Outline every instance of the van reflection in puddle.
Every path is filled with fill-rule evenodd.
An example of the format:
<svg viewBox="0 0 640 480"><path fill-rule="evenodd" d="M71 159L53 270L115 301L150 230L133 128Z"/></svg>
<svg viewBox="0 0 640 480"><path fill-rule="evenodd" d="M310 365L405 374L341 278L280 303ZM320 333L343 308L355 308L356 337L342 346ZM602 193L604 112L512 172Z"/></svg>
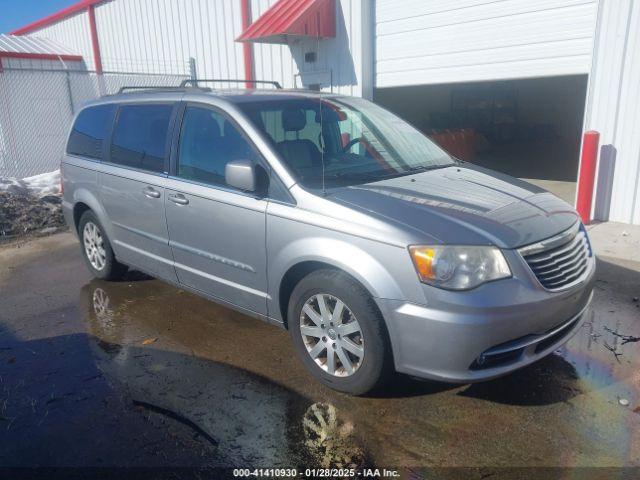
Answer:
<svg viewBox="0 0 640 480"><path fill-rule="evenodd" d="M362 449L354 440L354 424L349 421L342 421L335 406L325 403L314 403L308 408L303 417L302 424L305 437L305 446L312 452L320 467L325 468L357 468L364 465L364 453Z"/></svg>
<svg viewBox="0 0 640 480"><path fill-rule="evenodd" d="M92 346L98 367L116 390L122 392L123 400L139 410L160 414L189 426L204 441L212 444L217 454L229 465L280 466L357 467L365 465L365 454L353 434L353 423L341 419L339 411L332 404L316 403L264 377L240 368L187 353L184 345L174 346L164 339L144 346L144 340L157 335L152 321L150 326L145 315L137 316L131 313L140 310L134 303L149 301L149 297L136 299L127 285L94 281L83 288L80 301L86 305L89 332L94 341Z"/></svg>

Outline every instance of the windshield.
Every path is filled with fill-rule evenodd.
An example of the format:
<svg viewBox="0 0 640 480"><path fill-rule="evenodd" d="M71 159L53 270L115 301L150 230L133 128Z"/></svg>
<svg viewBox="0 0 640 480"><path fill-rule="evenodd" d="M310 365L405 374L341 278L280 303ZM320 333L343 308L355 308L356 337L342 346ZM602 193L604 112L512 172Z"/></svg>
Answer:
<svg viewBox="0 0 640 480"><path fill-rule="evenodd" d="M277 98L243 103L238 105L273 144L290 170L302 185L311 188L326 188L367 183L454 164L452 157L415 128L391 113L363 99L348 97L315 99L311 98L281 99Z"/></svg>

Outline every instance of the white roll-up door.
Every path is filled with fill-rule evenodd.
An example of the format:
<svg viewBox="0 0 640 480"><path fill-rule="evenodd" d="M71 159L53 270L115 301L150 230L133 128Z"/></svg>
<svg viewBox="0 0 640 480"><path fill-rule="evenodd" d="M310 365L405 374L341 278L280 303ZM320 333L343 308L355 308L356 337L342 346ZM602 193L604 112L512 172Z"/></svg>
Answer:
<svg viewBox="0 0 640 480"><path fill-rule="evenodd" d="M376 86L383 87L538 77L589 73L591 62L598 4L597 0L376 0Z"/></svg>

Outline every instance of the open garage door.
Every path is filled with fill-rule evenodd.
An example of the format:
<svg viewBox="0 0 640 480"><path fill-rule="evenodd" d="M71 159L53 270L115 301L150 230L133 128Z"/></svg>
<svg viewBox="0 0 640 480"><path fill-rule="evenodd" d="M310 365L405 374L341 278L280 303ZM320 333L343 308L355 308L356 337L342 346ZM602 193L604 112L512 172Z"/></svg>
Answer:
<svg viewBox="0 0 640 480"><path fill-rule="evenodd" d="M587 74L590 67L597 13L597 0L404 0L376 0L376 84L378 88L404 86L582 74Z"/></svg>
<svg viewBox="0 0 640 480"><path fill-rule="evenodd" d="M503 81L414 86L376 89L374 95L375 101L408 121L431 137L453 155L476 164L530 181L552 192L570 204L574 203L587 83L587 75L567 76Z"/></svg>

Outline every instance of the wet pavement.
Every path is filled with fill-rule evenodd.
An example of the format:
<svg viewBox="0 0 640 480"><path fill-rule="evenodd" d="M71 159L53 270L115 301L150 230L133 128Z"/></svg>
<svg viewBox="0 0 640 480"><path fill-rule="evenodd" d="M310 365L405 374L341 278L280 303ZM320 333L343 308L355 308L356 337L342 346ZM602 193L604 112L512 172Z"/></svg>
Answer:
<svg viewBox="0 0 640 480"><path fill-rule="evenodd" d="M593 306L584 327L566 346L535 365L494 381L462 386L420 381L399 375L389 390L374 397L356 398L332 391L314 382L295 358L287 332L242 315L133 271L125 281L114 283L92 280L82 261L77 241L69 234L62 234L0 249L0 466L182 466L191 467L394 466L418 478L422 467L478 467L477 474L467 478L484 478L500 467L601 467L640 466L640 338L640 263L600 256Z"/></svg>

